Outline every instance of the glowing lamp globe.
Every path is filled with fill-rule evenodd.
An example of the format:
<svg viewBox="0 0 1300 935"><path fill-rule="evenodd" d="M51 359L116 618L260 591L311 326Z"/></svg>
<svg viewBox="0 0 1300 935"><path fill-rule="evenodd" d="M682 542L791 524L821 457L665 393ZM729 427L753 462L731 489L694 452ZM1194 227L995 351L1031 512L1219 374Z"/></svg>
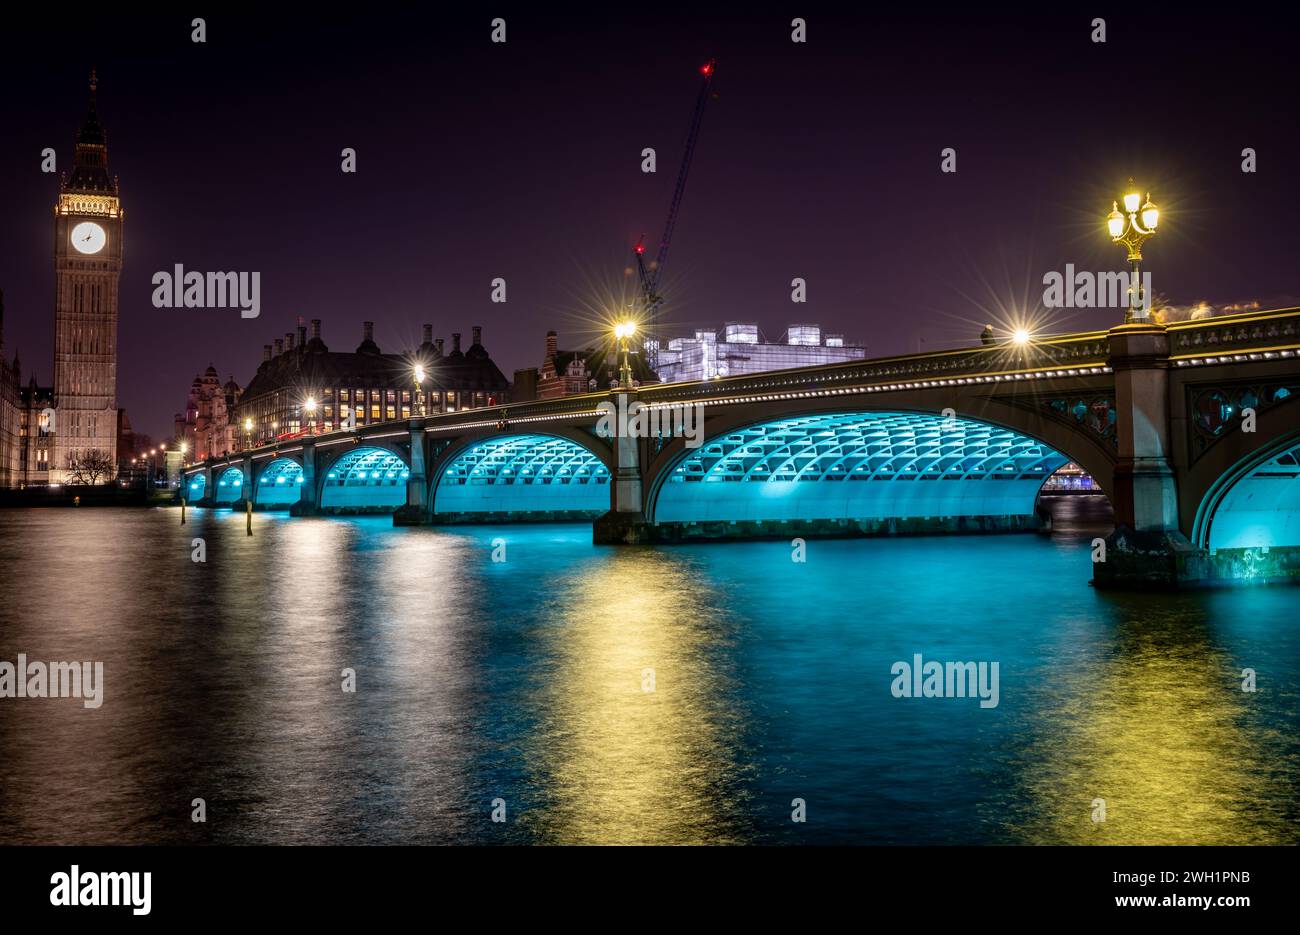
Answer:
<svg viewBox="0 0 1300 935"><path fill-rule="evenodd" d="M1124 233L1125 220L1124 215L1119 212L1117 208L1108 215L1107 224L1110 235L1113 239L1118 239Z"/></svg>
<svg viewBox="0 0 1300 935"><path fill-rule="evenodd" d="M1159 219L1159 213L1157 207L1148 200L1142 209L1141 216L1143 227L1149 230L1154 231L1157 227Z"/></svg>

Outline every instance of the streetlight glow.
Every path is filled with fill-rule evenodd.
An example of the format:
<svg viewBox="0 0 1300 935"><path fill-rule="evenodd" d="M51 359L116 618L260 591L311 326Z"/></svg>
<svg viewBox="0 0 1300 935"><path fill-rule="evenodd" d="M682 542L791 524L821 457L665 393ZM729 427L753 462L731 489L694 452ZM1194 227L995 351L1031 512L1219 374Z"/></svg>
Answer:
<svg viewBox="0 0 1300 935"><path fill-rule="evenodd" d="M633 388L633 382L630 368L628 339L632 337L637 327L633 321L624 321L616 324L614 329L615 337L619 341L622 358L620 366L620 378L619 383L620 389L628 390Z"/></svg>
<svg viewBox="0 0 1300 935"><path fill-rule="evenodd" d="M1026 328L1017 328L1012 335L1013 342L1018 345L1026 345L1031 339L1031 334Z"/></svg>

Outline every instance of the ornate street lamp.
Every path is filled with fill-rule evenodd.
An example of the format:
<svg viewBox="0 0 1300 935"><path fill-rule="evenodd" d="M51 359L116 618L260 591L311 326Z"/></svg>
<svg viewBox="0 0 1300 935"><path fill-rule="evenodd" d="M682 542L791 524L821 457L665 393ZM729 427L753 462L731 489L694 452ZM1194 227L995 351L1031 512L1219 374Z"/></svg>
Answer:
<svg viewBox="0 0 1300 935"><path fill-rule="evenodd" d="M246 450L253 448L252 441L253 421L250 417L246 417L243 424L246 440Z"/></svg>
<svg viewBox="0 0 1300 935"><path fill-rule="evenodd" d="M414 411L418 417L424 417L426 413L423 391L422 390L422 383L426 376L424 368L421 364L417 363L414 367L415 405Z"/></svg>
<svg viewBox="0 0 1300 935"><path fill-rule="evenodd" d="M315 416L317 409L317 404L314 397L309 397L305 400L303 408L308 417L309 423L309 431L315 435Z"/></svg>
<svg viewBox="0 0 1300 935"><path fill-rule="evenodd" d="M1118 202L1113 202L1113 209L1107 219L1108 230L1113 242L1126 247L1131 265L1131 277L1129 287L1129 304L1125 322L1145 321L1147 316L1140 278L1141 245L1149 237L1155 234L1159 220L1158 208L1150 201L1149 192L1144 200L1130 178L1128 193L1123 196L1125 207L1123 213L1118 209Z"/></svg>
<svg viewBox="0 0 1300 935"><path fill-rule="evenodd" d="M629 339L635 334L636 326L634 322L618 323L615 328L615 336L619 340L621 353L620 376L620 389L629 390L633 389L633 384L629 356Z"/></svg>

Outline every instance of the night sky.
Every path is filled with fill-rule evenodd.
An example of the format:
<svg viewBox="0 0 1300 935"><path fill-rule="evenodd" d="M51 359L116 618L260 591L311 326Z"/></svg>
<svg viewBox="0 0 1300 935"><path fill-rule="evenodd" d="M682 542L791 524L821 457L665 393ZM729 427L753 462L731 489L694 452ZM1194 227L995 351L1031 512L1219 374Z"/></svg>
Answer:
<svg viewBox="0 0 1300 935"><path fill-rule="evenodd" d="M794 9L785 14L723 13L701 3L696 14L659 6L609 5L602 16L495 9L460 16L432 6L425 14L234 15L209 10L207 44L190 42L192 15L76 14L51 5L49 22L6 23L0 105L0 287L6 292L5 355L52 382L54 177L40 173L40 150L53 145L65 169L86 107L88 70L99 69L99 108L126 211L126 260L120 288L119 398L137 430L166 438L194 375L209 365L247 384L266 345L304 319L320 318L331 350L353 350L368 319L385 352L415 346L424 320L445 338L481 323L486 346L504 372L540 363L548 327L569 347L593 339L602 310L631 295L630 249L641 234L658 243L705 59L718 58L717 76L665 275L666 316L679 331L753 319L774 339L789 323L808 320L867 344L872 356L970 343L986 320L1003 323L1039 302L1045 271L1123 269L1123 253L1104 236L1103 218L1131 175L1163 210L1161 233L1144 250L1155 290L1175 303L1294 302L1299 153L1292 34L1249 5L1227 15L1138 15L1094 8L1052 18L927 14L907 21ZM153 309L151 276L180 262L188 269L260 271L262 316L244 321L236 310ZM1048 332L1118 324L1122 311L1054 312ZM808 43L790 42L792 15L808 19ZM808 304L790 303L790 279L807 279ZM507 18L508 42L490 43L492 17ZM357 149L358 173L340 172L341 148ZM657 148L658 173L642 174L640 151ZM490 302L490 281L507 279L508 303ZM957 173L940 173L942 148L957 149ZM1257 149L1259 172L1241 172L1241 149ZM1107 18L1107 43L1091 42L1093 16Z"/></svg>

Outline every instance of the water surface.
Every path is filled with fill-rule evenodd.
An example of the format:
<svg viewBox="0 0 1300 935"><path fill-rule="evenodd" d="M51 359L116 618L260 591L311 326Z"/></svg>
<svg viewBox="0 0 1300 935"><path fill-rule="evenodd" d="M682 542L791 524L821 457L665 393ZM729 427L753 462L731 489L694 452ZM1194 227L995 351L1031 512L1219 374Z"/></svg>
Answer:
<svg viewBox="0 0 1300 935"><path fill-rule="evenodd" d="M89 711L74 699L0 699L0 843L353 842L1295 843L1300 591L1270 587L1184 594L1106 594L1088 586L1091 530L1060 521L1054 535L811 541L801 564L784 541L632 549L592 546L589 526L394 529L387 518L295 519L259 513L250 539L242 515L193 509L183 527L176 509L0 510L0 659L103 660L106 685L103 707ZM897 699L890 694L890 665L918 654L940 661L999 661L1000 704L987 710L970 698ZM1258 692L1241 692L1242 669L1257 671ZM206 800L207 823L190 821L193 798ZM205 539L206 563L192 562L193 538ZM805 801L807 822L791 822L792 800ZM356 671L356 693L341 691L344 668ZM1106 822L1093 822L1097 798L1105 800ZM490 820L498 798L508 820Z"/></svg>

